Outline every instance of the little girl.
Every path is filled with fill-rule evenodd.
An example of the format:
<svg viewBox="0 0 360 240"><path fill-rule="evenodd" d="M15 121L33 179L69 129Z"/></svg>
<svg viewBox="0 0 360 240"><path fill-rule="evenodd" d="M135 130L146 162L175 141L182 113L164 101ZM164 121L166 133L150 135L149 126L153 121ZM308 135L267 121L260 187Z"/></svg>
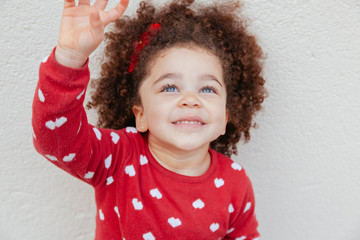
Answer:
<svg viewBox="0 0 360 240"><path fill-rule="evenodd" d="M128 0L121 0L115 8L104 12L107 0L96 0L93 6L86 0L82 0L76 5L74 0L65 0L58 45L40 67L40 75L33 103L33 139L36 150L57 166L93 186L95 190L97 210L95 240L126 239L207 239L230 239L253 240L259 237L254 209L254 194L250 181L242 167L227 157L237 153L236 145L240 139L249 140L253 116L258 111L265 96L264 81L260 74L262 53L254 37L248 34L243 20L236 15L237 4L227 4L202 7L195 10L190 6L194 0L174 1L160 10L156 10L152 5L142 2L135 18L124 17L119 20L128 5ZM104 27L115 21L114 29L106 35L107 45L101 75L95 83L96 91L89 106L99 109L99 128L89 125L83 105L85 93L89 79L88 58L104 38Z"/></svg>

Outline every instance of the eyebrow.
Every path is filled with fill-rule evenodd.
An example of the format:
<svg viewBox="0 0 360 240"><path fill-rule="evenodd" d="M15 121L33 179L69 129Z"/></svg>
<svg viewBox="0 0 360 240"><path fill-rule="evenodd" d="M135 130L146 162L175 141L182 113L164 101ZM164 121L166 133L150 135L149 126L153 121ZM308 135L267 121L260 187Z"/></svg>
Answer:
<svg viewBox="0 0 360 240"><path fill-rule="evenodd" d="M152 84L155 85L163 80L167 78L175 79L182 79L183 77L184 76L180 73L167 73L162 75ZM217 82L222 88L224 86L221 83L214 75L210 74L202 74L200 75L200 79L201 81L205 81L209 80Z"/></svg>
<svg viewBox="0 0 360 240"><path fill-rule="evenodd" d="M155 85L159 82L160 82L165 79L168 78L175 79L173 78L177 79L181 79L182 78L182 74L178 73L167 73L162 75L152 84Z"/></svg>
<svg viewBox="0 0 360 240"><path fill-rule="evenodd" d="M202 74L200 77L200 79L204 81L209 80L216 81L222 88L223 86L221 83L214 75L210 74Z"/></svg>

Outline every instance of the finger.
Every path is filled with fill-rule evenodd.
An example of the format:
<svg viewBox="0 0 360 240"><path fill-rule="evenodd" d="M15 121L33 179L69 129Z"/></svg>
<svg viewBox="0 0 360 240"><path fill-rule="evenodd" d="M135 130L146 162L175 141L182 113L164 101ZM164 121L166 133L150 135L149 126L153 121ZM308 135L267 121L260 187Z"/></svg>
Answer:
<svg viewBox="0 0 360 240"><path fill-rule="evenodd" d="M104 33L104 26L100 18L99 12L98 11L94 11L90 16L90 31L91 35L95 42L99 42L102 40Z"/></svg>
<svg viewBox="0 0 360 240"><path fill-rule="evenodd" d="M105 9L108 2L108 0L96 0L95 4L94 2L94 7L98 8L99 9L103 10Z"/></svg>
<svg viewBox="0 0 360 240"><path fill-rule="evenodd" d="M118 19L125 11L128 5L129 1L130 0L120 0L122 1L118 4L117 4L115 8L111 9L110 10L106 12L106 17L104 20L105 25L108 25L109 23L114 21Z"/></svg>
<svg viewBox="0 0 360 240"><path fill-rule="evenodd" d="M79 0L79 5L90 5L90 0Z"/></svg>
<svg viewBox="0 0 360 240"><path fill-rule="evenodd" d="M75 5L75 1L73 0L64 0L64 8L68 8L76 6Z"/></svg>

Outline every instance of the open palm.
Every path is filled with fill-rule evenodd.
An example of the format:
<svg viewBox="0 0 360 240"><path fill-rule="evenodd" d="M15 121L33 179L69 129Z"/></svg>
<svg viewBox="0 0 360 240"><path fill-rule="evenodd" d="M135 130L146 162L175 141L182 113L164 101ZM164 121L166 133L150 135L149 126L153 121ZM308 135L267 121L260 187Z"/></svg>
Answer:
<svg viewBox="0 0 360 240"><path fill-rule="evenodd" d="M75 4L75 0L64 0L64 8L61 23L58 44L57 48L61 48L61 51L71 53L72 56L77 56L81 59L86 59L100 44L104 37L104 28L110 23L118 19L123 14L127 7L129 0L122 0L113 8L107 11L105 10L108 0L96 0L95 4L90 6L90 0L79 0L78 6Z"/></svg>

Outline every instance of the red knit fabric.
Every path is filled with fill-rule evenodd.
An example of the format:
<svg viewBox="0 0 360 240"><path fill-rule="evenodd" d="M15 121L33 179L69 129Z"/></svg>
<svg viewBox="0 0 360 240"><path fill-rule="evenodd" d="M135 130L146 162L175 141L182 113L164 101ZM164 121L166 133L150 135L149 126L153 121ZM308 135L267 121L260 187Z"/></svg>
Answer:
<svg viewBox="0 0 360 240"><path fill-rule="evenodd" d="M210 149L211 165L206 173L198 177L183 176L170 171L158 164L149 151L146 136L137 133L135 128L130 127L122 130L99 129L89 124L83 106L84 97L89 79L89 72L87 64L81 69L73 69L63 66L56 62L53 51L49 58L44 60L40 68L40 76L33 103L33 139L36 150L51 162L62 169L93 186L95 190L97 210L96 223L96 240L130 239L217 239L256 239L259 235L257 231L257 222L254 211L254 195L250 181L241 166L224 156Z"/></svg>

